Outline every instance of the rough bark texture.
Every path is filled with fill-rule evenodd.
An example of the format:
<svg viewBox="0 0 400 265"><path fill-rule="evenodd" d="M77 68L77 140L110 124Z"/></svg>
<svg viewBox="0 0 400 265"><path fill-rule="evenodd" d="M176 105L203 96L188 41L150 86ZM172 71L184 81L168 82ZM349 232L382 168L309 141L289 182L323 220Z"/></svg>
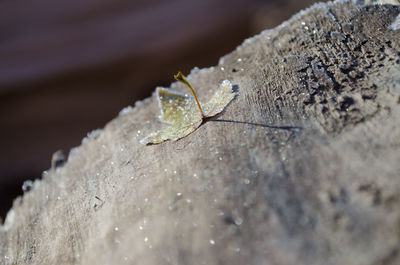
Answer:
<svg viewBox="0 0 400 265"><path fill-rule="evenodd" d="M154 97L145 101L111 121L101 132L86 140L72 153L64 166L50 169L22 198L18 198L0 230L0 264L306 264L400 264L400 127L400 32L389 28L400 12L398 5L367 5L345 1L316 5L275 28L246 41L232 53L222 58L217 67L192 72L190 79L202 100L208 99L223 79L229 79L240 93L221 116L207 122L189 136L179 141L152 146L139 145L139 140L149 133L164 126L157 121L158 107ZM173 83L172 88L184 91L185 87Z"/></svg>

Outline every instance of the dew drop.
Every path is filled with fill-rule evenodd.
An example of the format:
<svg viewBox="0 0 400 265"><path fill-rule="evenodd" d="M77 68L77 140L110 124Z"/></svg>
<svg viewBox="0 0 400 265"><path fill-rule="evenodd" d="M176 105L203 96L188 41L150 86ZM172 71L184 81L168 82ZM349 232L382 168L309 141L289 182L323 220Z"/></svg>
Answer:
<svg viewBox="0 0 400 265"><path fill-rule="evenodd" d="M211 241L209 241L211 245L214 245L215 243L216 242L212 239L209 240Z"/></svg>
<svg viewBox="0 0 400 265"><path fill-rule="evenodd" d="M117 231L120 229L117 227L115 227L114 230Z"/></svg>
<svg viewBox="0 0 400 265"><path fill-rule="evenodd" d="M145 237L144 240L144 242L148 242L148 237Z"/></svg>

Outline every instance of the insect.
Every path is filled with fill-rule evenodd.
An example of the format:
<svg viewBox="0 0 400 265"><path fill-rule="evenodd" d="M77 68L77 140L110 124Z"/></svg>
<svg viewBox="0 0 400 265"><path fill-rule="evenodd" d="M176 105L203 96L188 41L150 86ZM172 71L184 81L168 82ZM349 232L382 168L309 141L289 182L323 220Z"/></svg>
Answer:
<svg viewBox="0 0 400 265"><path fill-rule="evenodd" d="M168 89L159 87L157 88L156 92L161 113L159 117L160 121L169 125L169 127L151 134L141 140L141 143L148 145L153 144L158 144L168 140L175 141L187 136L198 128L205 120L218 114L223 111L226 106L233 100L237 93L232 91L232 86L229 80L225 80L223 81L214 95L208 102L201 105L192 87L184 75L180 72L173 77L178 81L183 83L190 89L193 96L188 96L182 93Z"/></svg>

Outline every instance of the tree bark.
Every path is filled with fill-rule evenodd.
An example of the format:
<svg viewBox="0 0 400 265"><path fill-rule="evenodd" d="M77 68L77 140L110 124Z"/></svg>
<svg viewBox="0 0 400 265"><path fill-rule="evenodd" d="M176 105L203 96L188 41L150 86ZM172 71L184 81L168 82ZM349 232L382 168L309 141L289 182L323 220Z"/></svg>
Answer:
<svg viewBox="0 0 400 265"><path fill-rule="evenodd" d="M203 103L213 94L222 80L229 79L240 94L219 116L206 122L192 134L178 141L149 146L140 145L139 141L148 134L165 126L158 121L159 110L155 97L145 100L131 109L126 109L100 132L92 133L78 149L73 150L64 166L54 167L33 183L31 191L16 199L0 231L0 264L305 264L400 264L400 127L400 34L391 26L400 12L399 5L372 5L349 1L337 1L333 3L317 4L301 12L275 29L265 31L246 41L233 52L223 57L216 67L192 71L189 79ZM170 88L187 91L182 85L175 83Z"/></svg>

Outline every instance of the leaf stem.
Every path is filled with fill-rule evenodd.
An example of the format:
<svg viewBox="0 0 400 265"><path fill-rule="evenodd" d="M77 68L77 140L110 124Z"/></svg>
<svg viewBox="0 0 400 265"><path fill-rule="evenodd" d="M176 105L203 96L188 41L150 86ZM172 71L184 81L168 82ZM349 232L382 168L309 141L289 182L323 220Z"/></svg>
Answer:
<svg viewBox="0 0 400 265"><path fill-rule="evenodd" d="M187 86L188 86L192 93L199 109L202 119L205 117L202 109L200 104L198 100L195 92L190 84L187 80L185 76L180 72L179 71L177 75L174 75L174 78L178 81L183 83Z"/></svg>

